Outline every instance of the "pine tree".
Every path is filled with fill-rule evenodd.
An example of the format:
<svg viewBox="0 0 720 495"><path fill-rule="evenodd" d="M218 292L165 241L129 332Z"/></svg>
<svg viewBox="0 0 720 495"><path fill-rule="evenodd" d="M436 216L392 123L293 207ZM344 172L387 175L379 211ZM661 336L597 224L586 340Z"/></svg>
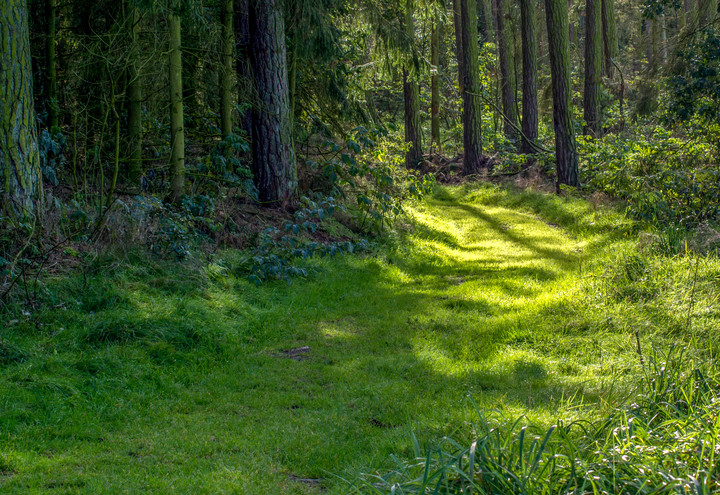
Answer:
<svg viewBox="0 0 720 495"><path fill-rule="evenodd" d="M504 122L505 135L512 140L516 140L518 124L517 106L515 96L515 87L516 85L513 56L512 29L506 25L506 17L508 14L508 9L507 0L495 0L495 21L497 37L498 58L500 70L501 82L501 96L503 111L505 117Z"/></svg>
<svg viewBox="0 0 720 495"><path fill-rule="evenodd" d="M535 0L520 0L522 41L522 130L524 135L520 149L522 153L528 154L534 152L531 144L538 139L538 112L537 89L537 61L538 57L536 19L536 9Z"/></svg>
<svg viewBox="0 0 720 495"><path fill-rule="evenodd" d="M284 22L279 0L250 0L249 5L250 44L250 58L258 101L255 104L252 114L252 143L256 185L261 203L267 206L291 206L295 201L297 182L297 171L292 139L287 60Z"/></svg>
<svg viewBox="0 0 720 495"><path fill-rule="evenodd" d="M137 6L137 0L128 0L127 8L130 13L129 18L130 48L128 66L128 116L127 120L129 148L128 178L132 184L138 184L143 171L142 162L142 135L143 131L142 116L142 82L140 76L140 59L139 40L140 18Z"/></svg>
<svg viewBox="0 0 720 495"><path fill-rule="evenodd" d="M168 15L169 47L169 71L170 93L171 141L170 172L170 181L171 197L172 201L178 201L185 191L185 138L184 119L181 39L181 22L178 12L178 2L176 1L171 5Z"/></svg>
<svg viewBox="0 0 720 495"><path fill-rule="evenodd" d="M585 126L584 133L591 136L598 137L602 136L601 107L600 109L602 65L602 49L601 0L586 0L585 29L585 69L584 92L583 98Z"/></svg>
<svg viewBox="0 0 720 495"><path fill-rule="evenodd" d="M406 66L403 70L404 112L405 134L405 142L409 144L409 148L406 154L406 168L416 168L422 160L422 126L420 117L419 86L415 68L410 68ZM414 8L413 4L414 0L407 0L405 14L405 30L406 40L411 51L415 37L415 31L413 15Z"/></svg>
<svg viewBox="0 0 720 495"><path fill-rule="evenodd" d="M0 211L4 214L16 218L39 215L43 192L33 98L31 61L28 14L25 0L4 0L4 4L0 9L0 193L2 200Z"/></svg>
<svg viewBox="0 0 720 495"><path fill-rule="evenodd" d="M547 28L548 35L553 97L553 115L555 134L557 177L558 193L561 185L579 186L579 175L574 130L573 131L569 48L568 7L566 0L545 0Z"/></svg>
<svg viewBox="0 0 720 495"><path fill-rule="evenodd" d="M476 0L456 0L460 8L461 40L457 40L462 49L464 72L463 115L462 119L464 128L463 135L464 153L463 172L467 175L478 173L486 164L482 157L482 131L480 87L478 57L476 18Z"/></svg>

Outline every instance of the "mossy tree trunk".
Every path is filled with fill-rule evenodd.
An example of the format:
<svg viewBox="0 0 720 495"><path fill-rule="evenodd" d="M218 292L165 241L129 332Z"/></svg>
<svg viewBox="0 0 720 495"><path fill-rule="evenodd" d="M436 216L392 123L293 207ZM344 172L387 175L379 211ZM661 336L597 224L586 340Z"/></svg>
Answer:
<svg viewBox="0 0 720 495"><path fill-rule="evenodd" d="M222 55L221 94L221 132L223 137L226 137L233 132L233 121L232 117L234 104L233 89L234 33L233 24L234 4L233 0L223 0L222 20Z"/></svg>
<svg viewBox="0 0 720 495"><path fill-rule="evenodd" d="M537 14L535 0L520 0L522 41L522 124L523 138L520 151L527 154L533 153L532 144L538 139L538 118L537 81L537 70L538 48L536 18Z"/></svg>
<svg viewBox="0 0 720 495"><path fill-rule="evenodd" d="M553 100L553 119L554 123L558 192L561 185L579 186L579 175L572 115L572 109L569 48L568 7L566 0L545 0L545 5L550 57Z"/></svg>
<svg viewBox="0 0 720 495"><path fill-rule="evenodd" d="M460 95L464 95L465 71L465 65L464 67L465 58L463 53L462 36L463 31L462 27L461 8L461 0L453 0L452 4L453 12L453 18L456 43L456 54L458 66L458 84Z"/></svg>
<svg viewBox="0 0 720 495"><path fill-rule="evenodd" d="M2 197L1 212L13 218L22 218L36 215L40 213L43 191L34 107L32 81L32 64L31 60L28 15L25 0L3 0L3 4L0 8L0 178L0 193Z"/></svg>
<svg viewBox="0 0 720 495"><path fill-rule="evenodd" d="M602 52L602 33L601 14L602 0L586 0L585 31L585 68L584 91L583 99L585 124L584 133L589 136L598 137L602 135L601 106Z"/></svg>
<svg viewBox="0 0 720 495"><path fill-rule="evenodd" d="M466 175L479 173L486 164L482 157L482 122L481 118L482 104L480 96L479 64L478 55L476 17L476 0L456 0L460 7L461 27L461 40L457 41L462 48L464 71L463 116L463 138L464 150L463 171Z"/></svg>
<svg viewBox="0 0 720 495"><path fill-rule="evenodd" d="M404 113L405 133L405 142L410 145L406 155L406 168L417 168L422 160L422 125L420 115L420 109L419 86L417 79L417 71L413 68L406 67L403 72ZM405 23L405 34L410 45L414 44L415 34L413 0L406 0Z"/></svg>
<svg viewBox="0 0 720 495"><path fill-rule="evenodd" d="M287 60L284 23L279 0L250 0L249 5L250 41L251 46L250 58L258 101L256 102L252 117L252 142L254 166L256 174L255 179L260 201L267 206L291 206L295 201L297 182L297 172L292 140L292 127L290 109Z"/></svg>
<svg viewBox="0 0 720 495"><path fill-rule="evenodd" d="M178 201L185 191L185 165L184 161L185 143L183 97L182 57L181 46L181 22L177 9L177 3L173 2L168 15L169 45L169 67L170 101L171 139L170 172L170 193L172 201Z"/></svg>
<svg viewBox="0 0 720 495"><path fill-rule="evenodd" d="M495 0L495 21L497 37L498 59L501 79L500 84L502 105L504 116L504 127L505 135L513 141L517 139L518 118L515 94L516 84L514 66L514 56L512 30L505 22L508 14L508 7L507 0Z"/></svg>
<svg viewBox="0 0 720 495"><path fill-rule="evenodd" d="M130 48L128 68L128 134L129 146L128 179L133 185L138 185L143 172L142 161L142 138L143 134L142 111L142 87L140 75L140 61L139 40L140 18L136 4L138 0L129 0L128 8L130 13L129 19L130 23Z"/></svg>

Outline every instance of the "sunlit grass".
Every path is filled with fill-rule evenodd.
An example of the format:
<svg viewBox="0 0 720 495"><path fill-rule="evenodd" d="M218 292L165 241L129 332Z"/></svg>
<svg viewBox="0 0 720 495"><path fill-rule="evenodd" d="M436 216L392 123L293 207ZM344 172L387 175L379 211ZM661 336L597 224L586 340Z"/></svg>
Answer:
<svg viewBox="0 0 720 495"><path fill-rule="evenodd" d="M527 415L543 425L562 418L588 417L626 385L621 378L637 367L633 321L657 329L671 317L664 308L686 308L685 296L667 282L662 302L641 304L631 299L649 288L641 275L628 282L621 261L636 251L631 225L620 214L582 201L484 186L444 189L410 211L412 220L373 255L309 261L310 279L255 287L236 271L238 253L221 253L210 268L194 269L132 254L127 260L107 259L94 262L85 275L71 274L49 284L48 304L30 316L7 312L0 352L0 488L2 492L113 493L319 493L344 493L348 486L341 480L394 466L389 454L411 454L410 431L424 444L446 434L468 435L475 415L468 393L484 409ZM718 317L707 290L719 271L716 262L706 261L695 311L698 332L706 331ZM647 261L644 270L665 270L668 281L684 276L691 265L679 259L675 264Z"/></svg>

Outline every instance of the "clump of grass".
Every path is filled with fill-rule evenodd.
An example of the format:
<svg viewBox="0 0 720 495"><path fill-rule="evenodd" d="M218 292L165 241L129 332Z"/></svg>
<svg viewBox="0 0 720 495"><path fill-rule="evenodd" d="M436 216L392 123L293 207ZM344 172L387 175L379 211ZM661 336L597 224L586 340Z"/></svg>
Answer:
<svg viewBox="0 0 720 495"><path fill-rule="evenodd" d="M550 428L535 425L523 416L511 422L502 417L490 417L476 407L475 438L465 445L446 437L436 446L422 453L417 440L413 438L416 459L409 461L397 461L398 467L384 475L366 476L361 486L356 487L356 493L395 494L607 494L611 493L654 494L664 493L701 494L717 493L720 488L720 374L716 363L697 364L680 353L669 350L664 356L656 353L646 359L636 395L631 403L612 409L605 418L594 421L559 422Z"/></svg>

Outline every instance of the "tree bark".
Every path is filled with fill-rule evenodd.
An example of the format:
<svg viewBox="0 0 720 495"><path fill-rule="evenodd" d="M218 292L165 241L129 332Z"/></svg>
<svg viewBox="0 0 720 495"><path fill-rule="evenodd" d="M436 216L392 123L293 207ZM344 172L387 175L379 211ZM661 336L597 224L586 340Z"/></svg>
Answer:
<svg viewBox="0 0 720 495"><path fill-rule="evenodd" d="M249 5L250 39L251 48L250 58L257 95L257 101L252 113L252 143L255 172L255 180L261 203L267 206L290 206L294 204L297 185L297 172L292 140L285 33L283 17L278 0L250 0Z"/></svg>
<svg viewBox="0 0 720 495"><path fill-rule="evenodd" d="M242 102L255 101L253 78L249 60L251 51L250 40L249 9L248 0L235 0L235 23L234 21L236 44L236 50L238 55L236 59L236 77L237 79L238 101ZM250 110L244 110L240 116L240 127L251 139L252 129L252 116Z"/></svg>
<svg viewBox="0 0 720 495"><path fill-rule="evenodd" d="M405 140L410 146L406 154L406 168L417 168L422 160L422 125L420 115L419 86L415 69L410 71L407 66L403 72L404 112L405 134ZM410 44L414 43L415 35L415 31L413 15L413 0L406 0L405 23L405 33Z"/></svg>
<svg viewBox="0 0 720 495"><path fill-rule="evenodd" d="M511 140L515 141L517 138L518 119L515 92L516 84L514 66L514 55L511 29L505 25L505 20L508 10L506 0L495 0L495 20L497 37L498 57L501 79L501 97L504 116L504 131L506 136Z"/></svg>
<svg viewBox="0 0 720 495"><path fill-rule="evenodd" d="M600 102L601 98L602 56L602 37L601 12L602 0L586 0L585 31L585 73L583 101L585 123L584 134L599 138L602 134L602 127Z"/></svg>
<svg viewBox="0 0 720 495"><path fill-rule="evenodd" d="M476 0L456 0L460 5L461 27L461 38L457 44L462 46L464 72L463 115L463 123L464 131L463 136L464 150L463 171L465 175L480 173L482 168L486 167L486 162L482 157L482 126L481 113L482 105L480 95L481 90L479 76L477 36L477 31L475 23L469 20L476 20Z"/></svg>
<svg viewBox="0 0 720 495"><path fill-rule="evenodd" d="M561 185L579 186L579 173L572 117L570 75L568 13L568 6L566 0L545 0L547 28L549 45L553 99L553 115L555 134L557 177L557 187L559 193Z"/></svg>
<svg viewBox="0 0 720 495"><path fill-rule="evenodd" d="M436 145L438 150L441 150L440 123L440 116L439 112L440 104L440 78L439 74L440 56L440 40L442 27L438 19L434 19L431 38L431 62L433 72L431 78L431 146Z"/></svg>
<svg viewBox="0 0 720 495"><path fill-rule="evenodd" d="M460 95L464 95L465 71L465 58L463 52L462 36L463 31L461 13L461 0L453 0L452 7L453 5L453 15L456 43L456 53L458 64L458 84Z"/></svg>
<svg viewBox="0 0 720 495"><path fill-rule="evenodd" d="M602 0L602 17L603 39L605 63L605 73L609 79L614 79L614 68L613 61L616 61L619 51L615 13L614 0Z"/></svg>
<svg viewBox="0 0 720 495"><path fill-rule="evenodd" d="M221 132L224 139L233 132L233 122L232 118L233 110L233 71L234 49L234 35L233 22L234 4L233 0L223 0L222 23L222 58L223 64L221 78Z"/></svg>
<svg viewBox="0 0 720 495"><path fill-rule="evenodd" d="M32 64L31 60L28 15L25 0L4 0L4 5L0 9L0 184L1 209L2 213L12 218L20 219L40 214L43 194L32 86Z"/></svg>
<svg viewBox="0 0 720 495"><path fill-rule="evenodd" d="M538 111L537 88L537 68L538 48L536 22L536 9L535 0L520 0L522 40L522 74L523 78L522 99L522 131L524 135L520 149L522 153L528 154L533 153L532 143L538 139Z"/></svg>
<svg viewBox="0 0 720 495"><path fill-rule="evenodd" d="M178 4L174 1L168 15L169 45L169 72L170 94L171 145L170 168L170 193L172 202L178 201L185 191L185 174L184 151L185 144L184 129L183 88L181 42L181 22L176 9Z"/></svg>
<svg viewBox="0 0 720 495"><path fill-rule="evenodd" d="M139 18L136 2L138 0L129 0L130 20L130 33L131 39L130 56L128 68L128 129L129 149L128 178L132 184L138 185L142 174L142 87L139 70L140 61L139 42Z"/></svg>

